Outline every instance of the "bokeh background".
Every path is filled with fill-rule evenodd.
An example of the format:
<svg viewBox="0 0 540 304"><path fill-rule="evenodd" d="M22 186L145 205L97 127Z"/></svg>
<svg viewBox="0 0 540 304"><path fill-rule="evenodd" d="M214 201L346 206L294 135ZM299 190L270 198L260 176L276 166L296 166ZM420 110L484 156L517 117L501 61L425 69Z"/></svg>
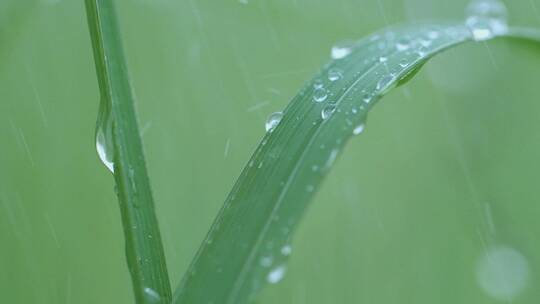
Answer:
<svg viewBox="0 0 540 304"><path fill-rule="evenodd" d="M466 45L434 58L412 82L391 92L371 113L365 133L353 139L313 201L293 240L293 251L284 281L265 288L257 303L537 303L540 299L540 191L540 103L540 47L502 40L483 43ZM357 39L390 24L420 20L463 19L466 0L445 1L421 0L141 0L117 1L152 184L173 287L177 284L235 180L263 134L267 114L282 109L306 80L328 61L331 45L346 39ZM1 303L134 303L125 258L119 211L113 189L113 178L97 158L93 133L99 98L83 1L51 0L5 0L0 2L0 277ZM540 0L507 1L511 24L540 27Z"/></svg>

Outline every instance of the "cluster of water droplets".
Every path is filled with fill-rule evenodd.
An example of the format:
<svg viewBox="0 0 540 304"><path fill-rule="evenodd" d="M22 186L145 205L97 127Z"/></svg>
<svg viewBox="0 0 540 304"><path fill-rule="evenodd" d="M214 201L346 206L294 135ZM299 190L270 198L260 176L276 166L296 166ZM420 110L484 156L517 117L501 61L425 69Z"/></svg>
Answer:
<svg viewBox="0 0 540 304"><path fill-rule="evenodd" d="M361 42L344 41L333 46L330 53L334 62L333 67L325 69L323 73L311 83L312 89L311 99L320 109L320 120L323 122L342 110L348 115L355 115L360 114L360 116L346 120L347 125L351 127L353 135L359 135L365 127L363 120L373 102L397 84L399 80L404 79L403 72L405 70L410 73L414 72L413 64L427 56L434 43L444 36L465 37L469 35L466 30L455 28L445 29L434 26L426 26L425 30L419 35L412 36L402 32L389 31L377 34ZM366 76L359 71L352 77L345 77L346 60L362 60L364 65L374 71L369 74L375 76L376 82L361 88L357 88L355 83L344 83L343 80L349 81ZM265 127L267 132L271 132L279 123L283 115L281 112L271 113L266 122ZM373 55L358 59L349 59L355 50L363 47L367 48L369 54ZM347 99L346 104L355 104L354 99L361 98L362 104L348 109L338 104ZM315 126L319 121L313 121ZM399 62L394 61L399 57Z"/></svg>
<svg viewBox="0 0 540 304"><path fill-rule="evenodd" d="M485 40L507 32L506 17L506 9L503 4L496 0L474 0L467 9L468 14L466 22L467 28L462 26L450 27L427 26L418 34L408 35L406 31L402 32L389 31L377 34L360 43L348 41L337 44L330 50L334 65L330 68L326 68L309 86L305 92L311 92L310 98L320 114L313 122L314 125L324 122L337 113L343 116L344 130L352 130L353 136L364 133L367 112L376 100L399 82L406 81L418 65L432 50L442 46L448 38L464 40L472 35L475 40ZM274 284L280 282L286 274L286 261L291 252L291 245L266 250L258 258L257 262L262 271L258 281L254 282L254 286L259 286L264 282ZM324 158L310 165L311 171L319 173L329 169L336 159L343 143L344 137L320 147ZM350 77L346 62L355 56L356 47L365 47L369 54L375 54L366 58L359 58L369 72L358 72ZM265 124L266 131L271 132L279 125L283 116L282 111L270 114ZM344 82L358 79L367 75L373 82ZM312 183L307 183L304 190L311 194L315 189Z"/></svg>
<svg viewBox="0 0 540 304"><path fill-rule="evenodd" d="M500 0L473 0L468 6L466 10L467 17L465 23L471 32L474 40L479 41L483 41L491 39L497 36L505 34L508 30L507 20L508 16L506 6Z"/></svg>
<svg viewBox="0 0 540 304"><path fill-rule="evenodd" d="M292 247L288 243L280 248L278 252L274 254L270 253L261 257L259 262L260 266L267 270L266 276L265 278L268 283L275 284L281 281L284 277L286 273L287 268L286 263L289 256L292 252Z"/></svg>

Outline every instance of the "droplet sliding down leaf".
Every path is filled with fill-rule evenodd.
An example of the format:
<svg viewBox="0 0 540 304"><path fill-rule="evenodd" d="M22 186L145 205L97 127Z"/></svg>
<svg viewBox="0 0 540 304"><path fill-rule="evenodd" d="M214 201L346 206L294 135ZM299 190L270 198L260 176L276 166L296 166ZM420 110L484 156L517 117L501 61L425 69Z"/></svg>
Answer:
<svg viewBox="0 0 540 304"><path fill-rule="evenodd" d="M110 171L114 173L124 232L127 262L131 277L136 303L170 303L172 296L158 224L154 211L154 205L145 163L141 139L139 133L134 105L134 99L129 81L123 50L114 7L114 1L106 0L86 0L87 15L94 53L94 57L102 101L98 118L96 138L96 145L100 158Z"/></svg>
<svg viewBox="0 0 540 304"><path fill-rule="evenodd" d="M368 112L385 92L411 78L430 57L448 48L473 40L470 30L461 23L408 25L382 31L360 41L332 61L295 96L283 113L283 117L265 136L236 183L194 259L175 294L174 304L199 303L219 303L236 304L249 302L265 284L280 281L286 270L286 261L291 251L289 245L291 235L306 209L310 200L340 153L349 138L363 129ZM510 30L504 35L540 40L536 31Z"/></svg>

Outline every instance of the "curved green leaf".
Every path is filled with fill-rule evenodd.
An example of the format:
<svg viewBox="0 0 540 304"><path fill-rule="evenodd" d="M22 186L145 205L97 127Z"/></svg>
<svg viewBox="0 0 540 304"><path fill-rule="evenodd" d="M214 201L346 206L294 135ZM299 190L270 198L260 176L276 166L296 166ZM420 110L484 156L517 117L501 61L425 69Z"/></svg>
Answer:
<svg viewBox="0 0 540 304"><path fill-rule="evenodd" d="M354 134L361 133L368 111L389 89L410 79L430 57L448 48L473 40L469 29L461 23L449 24L422 24L402 26L380 32L362 40L352 47L348 56L333 61L324 67L320 73L301 90L284 111L284 115L280 123L264 137L224 204L174 297L174 303L245 303L254 297L258 290L266 284L279 281L284 274L287 257L290 253L289 239L312 197L347 142ZM539 40L538 32L533 30L516 29L508 32L511 36Z"/></svg>

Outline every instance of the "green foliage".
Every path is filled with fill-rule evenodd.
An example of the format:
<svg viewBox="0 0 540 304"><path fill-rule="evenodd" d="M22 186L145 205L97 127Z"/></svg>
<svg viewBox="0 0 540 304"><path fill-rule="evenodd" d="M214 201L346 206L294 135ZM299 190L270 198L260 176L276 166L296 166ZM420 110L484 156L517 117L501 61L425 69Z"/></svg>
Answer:
<svg viewBox="0 0 540 304"><path fill-rule="evenodd" d="M352 136L362 133L368 112L382 95L398 84L403 84L414 76L429 58L444 50L473 39L470 30L460 23L452 24L440 24L436 23L397 27L386 30L364 39L345 50L348 54L332 61L311 81L307 83L284 111L282 119L276 127L269 129L228 197L188 271L175 296L175 303L245 303L253 299L259 290L267 283L275 283L281 280L286 270L286 263L290 253L290 239L310 200L348 141ZM540 35L534 31L512 30L508 35L539 40Z"/></svg>
<svg viewBox="0 0 540 304"><path fill-rule="evenodd" d="M90 31L93 45L98 79L102 98L97 126L98 142L101 137L111 137L103 140L105 153L114 155L108 158L114 162L114 174L124 230L127 262L131 274L136 303L170 303L171 293L158 224L154 211L154 206L134 106L134 102L117 23L117 19L112 0L87 0L86 4Z"/></svg>

